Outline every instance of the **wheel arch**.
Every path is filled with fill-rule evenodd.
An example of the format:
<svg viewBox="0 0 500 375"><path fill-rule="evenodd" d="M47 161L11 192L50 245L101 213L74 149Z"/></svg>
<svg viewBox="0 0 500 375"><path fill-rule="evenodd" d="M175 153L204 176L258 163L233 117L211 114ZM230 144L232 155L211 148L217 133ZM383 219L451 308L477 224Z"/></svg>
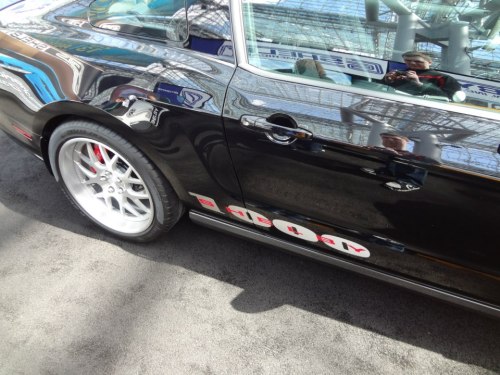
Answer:
<svg viewBox="0 0 500 375"><path fill-rule="evenodd" d="M78 120L88 121L102 126L112 130L139 148L161 173L166 180L171 184L179 199L184 201L189 199L188 193L175 174L158 152L137 132L132 129L119 119L101 109L92 106L84 103L74 102L57 102L48 105L38 112L33 126L35 133L41 135L40 147L43 159L46 166L50 173L53 173L50 163L48 150L50 139L54 131L61 125L69 121Z"/></svg>

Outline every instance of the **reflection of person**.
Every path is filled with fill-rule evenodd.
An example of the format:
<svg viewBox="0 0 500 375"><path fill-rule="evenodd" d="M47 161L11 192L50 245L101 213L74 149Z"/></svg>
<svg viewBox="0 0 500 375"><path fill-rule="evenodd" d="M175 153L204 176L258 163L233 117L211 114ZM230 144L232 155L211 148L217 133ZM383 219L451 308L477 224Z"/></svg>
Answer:
<svg viewBox="0 0 500 375"><path fill-rule="evenodd" d="M129 100L122 96L119 96L106 102L102 105L102 109L103 109L108 112L113 112L114 115L119 116L124 114L127 112L129 104Z"/></svg>
<svg viewBox="0 0 500 375"><path fill-rule="evenodd" d="M293 73L308 77L314 78L318 78L322 80L342 85L351 85L351 77L347 74L340 71L328 70L328 75L325 70L325 69L321 63L313 59L306 58L297 60L296 59L293 69Z"/></svg>
<svg viewBox="0 0 500 375"><path fill-rule="evenodd" d="M383 133L379 135L382 139L382 143L384 147L388 150L398 153L404 154L409 153L406 149L409 140L407 137L395 134L396 133Z"/></svg>
<svg viewBox="0 0 500 375"><path fill-rule="evenodd" d="M384 80L388 85L410 94L422 96L425 95L446 97L453 101L463 101L465 97L460 85L456 79L448 75L438 71L430 69L433 60L426 54L418 51L411 51L403 54L402 56L407 67L406 71L393 71L386 74Z"/></svg>
<svg viewBox="0 0 500 375"><path fill-rule="evenodd" d="M116 99L125 98L129 98L132 96L137 99L138 98L144 98L152 101L156 101L158 100L156 96L153 92L143 88L131 85L121 85L114 88L109 99L116 102L121 100ZM128 107L128 102L127 105Z"/></svg>
<svg viewBox="0 0 500 375"><path fill-rule="evenodd" d="M116 87L112 92L109 100L102 105L102 109L121 119L130 126L136 125L133 128L137 128L139 123L152 119L156 106L155 106L147 101L154 102L158 101L157 96L151 91L138 87L130 85L122 85ZM154 121L155 123L158 119L156 115ZM147 122L148 126L152 124Z"/></svg>
<svg viewBox="0 0 500 375"><path fill-rule="evenodd" d="M136 130L149 130L152 126L157 127L160 121L160 117L164 112L168 112L168 110L157 106L148 101L144 100L145 96L143 94L140 98L134 95L129 95L127 98L120 96L113 99L104 104L102 108L121 120L126 124ZM148 94L146 98L152 101L156 101L154 94Z"/></svg>
<svg viewBox="0 0 500 375"><path fill-rule="evenodd" d="M320 62L312 59L300 59L295 62L293 71L298 74L314 78L318 78L325 79L329 80L323 67Z"/></svg>

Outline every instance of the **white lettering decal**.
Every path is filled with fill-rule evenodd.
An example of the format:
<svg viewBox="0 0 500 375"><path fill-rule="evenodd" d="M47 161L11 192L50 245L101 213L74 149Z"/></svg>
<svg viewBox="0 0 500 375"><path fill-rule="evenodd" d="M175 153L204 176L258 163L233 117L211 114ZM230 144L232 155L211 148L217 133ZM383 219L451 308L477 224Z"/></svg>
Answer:
<svg viewBox="0 0 500 375"><path fill-rule="evenodd" d="M215 201L211 198L201 195L193 193L190 192L189 194L195 197L202 206L204 208L217 212L221 213L222 212L218 207Z"/></svg>
<svg viewBox="0 0 500 375"><path fill-rule="evenodd" d="M253 221L248 214L248 213L247 209L237 206L231 205L226 207L226 211L229 213L242 220L249 223L253 223Z"/></svg>
<svg viewBox="0 0 500 375"><path fill-rule="evenodd" d="M231 214L238 218L243 220L249 223L252 223L258 226L265 227L269 228L273 226L272 222L264 216L254 211L249 210L238 206L231 205L226 207L226 211Z"/></svg>
<svg viewBox="0 0 500 375"><path fill-rule="evenodd" d="M370 251L363 246L352 241L339 237L327 234L319 235L307 228L297 224L283 220L276 219L271 221L263 215L245 208L233 205L226 206L226 212L239 219L251 224L268 228L274 227L278 230L290 236L314 243L319 242L324 244L328 247L344 253L358 257L366 258L370 257ZM215 201L211 198L190 192L189 194L197 198L202 207L216 212L223 213L218 207Z"/></svg>
<svg viewBox="0 0 500 375"><path fill-rule="evenodd" d="M338 237L330 235L324 235L319 236L319 239L328 246L342 252L359 257L368 258L370 254L369 250L362 246L352 241Z"/></svg>
<svg viewBox="0 0 500 375"><path fill-rule="evenodd" d="M6 30L5 33L13 38L17 39L21 41L29 46L41 51L47 51L50 47L49 45L33 38L26 34L18 32L10 31Z"/></svg>
<svg viewBox="0 0 500 375"><path fill-rule="evenodd" d="M317 235L312 231L300 225L281 220L273 220L272 222L275 227L282 232L294 237L303 239L310 242L318 242Z"/></svg>

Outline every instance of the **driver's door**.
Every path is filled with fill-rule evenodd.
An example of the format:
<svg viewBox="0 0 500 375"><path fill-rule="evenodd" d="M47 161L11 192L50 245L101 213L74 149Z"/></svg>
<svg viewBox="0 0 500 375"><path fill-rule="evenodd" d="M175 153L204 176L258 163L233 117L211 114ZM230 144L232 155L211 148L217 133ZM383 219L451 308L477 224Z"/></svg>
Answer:
<svg viewBox="0 0 500 375"><path fill-rule="evenodd" d="M291 1L275 4L247 0L243 5L248 61L241 63L230 85L224 110L227 137L247 209L228 208L233 218L253 223L263 231L285 240L312 247L332 255L416 279L422 279L472 295L484 294L498 303L498 274L500 267L496 229L498 225L500 161L496 148L500 137L500 120L496 111L490 109L499 102L492 96L480 103L469 90L466 103L439 98L418 97L395 91L384 83L384 75L396 61L376 57L376 49L368 56L369 44L341 51L336 45L352 46L373 28L366 23L365 8L358 7L362 0L343 8L344 2L323 1L299 8ZM326 44L325 35L350 38L350 42L328 39L331 49L320 49ZM498 83L483 80L482 84L499 89ZM379 29L380 34L388 33L387 29Z"/></svg>

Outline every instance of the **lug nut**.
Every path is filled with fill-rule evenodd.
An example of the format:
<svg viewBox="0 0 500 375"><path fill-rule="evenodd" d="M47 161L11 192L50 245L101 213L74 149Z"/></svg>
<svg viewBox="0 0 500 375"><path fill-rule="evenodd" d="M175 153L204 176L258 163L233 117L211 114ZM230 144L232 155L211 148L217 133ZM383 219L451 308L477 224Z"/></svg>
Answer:
<svg viewBox="0 0 500 375"><path fill-rule="evenodd" d="M109 193L114 193L115 191L115 189L113 187L109 187L108 190Z"/></svg>

